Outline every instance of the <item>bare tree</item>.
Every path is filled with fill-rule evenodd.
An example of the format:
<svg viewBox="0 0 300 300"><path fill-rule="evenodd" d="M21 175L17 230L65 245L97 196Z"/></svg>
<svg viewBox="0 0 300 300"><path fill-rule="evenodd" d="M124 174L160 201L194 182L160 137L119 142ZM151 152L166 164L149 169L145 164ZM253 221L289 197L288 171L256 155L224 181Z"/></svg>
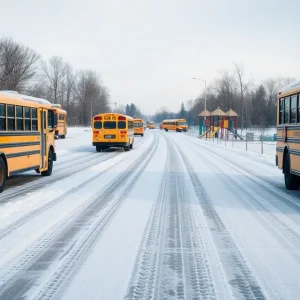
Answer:
<svg viewBox="0 0 300 300"><path fill-rule="evenodd" d="M238 81L239 88L239 92L241 112L241 128L243 131L244 127L244 96L247 89L248 83L245 82L244 77L244 68L242 64L240 63L234 63L235 70Z"/></svg>
<svg viewBox="0 0 300 300"><path fill-rule="evenodd" d="M69 110L71 105L74 100L74 96L76 84L77 74L75 73L70 65L66 63L65 68L65 75L64 79L60 82L59 90L60 102L65 109Z"/></svg>
<svg viewBox="0 0 300 300"><path fill-rule="evenodd" d="M44 78L43 82L46 90L47 96L47 97L51 102L55 103L59 103L59 90L65 78L67 71L67 65L61 57L57 56L54 56L50 58L48 62L42 62L42 64L41 69L44 76Z"/></svg>
<svg viewBox="0 0 300 300"><path fill-rule="evenodd" d="M16 91L23 92L26 87L35 76L38 65L39 55L33 50L14 41L10 38L2 38L0 41L0 89L14 90Z"/></svg>
<svg viewBox="0 0 300 300"><path fill-rule="evenodd" d="M94 71L88 70L84 70L79 73L78 80L76 86L76 100L78 107L78 117L79 123L87 126L91 124L91 120L94 115L99 113L104 112L109 110L109 95L106 88L102 86L98 75Z"/></svg>
<svg viewBox="0 0 300 300"><path fill-rule="evenodd" d="M226 110L235 106L235 104L237 93L237 83L233 75L232 75L226 70L222 72L221 71L221 76L220 78L216 80L214 88L218 95L217 98L217 103L215 103L215 106L222 106L224 110Z"/></svg>

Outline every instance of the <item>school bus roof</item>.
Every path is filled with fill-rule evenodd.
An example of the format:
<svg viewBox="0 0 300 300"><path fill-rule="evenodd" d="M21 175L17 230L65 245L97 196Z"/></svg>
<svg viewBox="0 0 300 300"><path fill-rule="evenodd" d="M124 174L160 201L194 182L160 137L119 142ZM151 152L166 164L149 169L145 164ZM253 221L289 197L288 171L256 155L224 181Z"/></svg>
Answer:
<svg viewBox="0 0 300 300"><path fill-rule="evenodd" d="M124 115L126 114L114 113L102 113L95 115L93 118L96 116L110 115L121 116L126 117L128 119L133 121L134 119L130 116Z"/></svg>
<svg viewBox="0 0 300 300"><path fill-rule="evenodd" d="M144 121L142 119L138 118L134 118L134 122L140 122L144 123Z"/></svg>
<svg viewBox="0 0 300 300"><path fill-rule="evenodd" d="M34 107L38 107L51 108L51 106L50 102L44 99L37 98L33 97L5 91L0 91L0 102L15 105L29 106Z"/></svg>
<svg viewBox="0 0 300 300"><path fill-rule="evenodd" d="M300 80L296 81L295 81L287 85L282 88L281 89L278 93L278 97L283 97L292 94L300 92Z"/></svg>
<svg viewBox="0 0 300 300"><path fill-rule="evenodd" d="M184 119L166 119L161 122L186 122L186 120Z"/></svg>
<svg viewBox="0 0 300 300"><path fill-rule="evenodd" d="M63 114L67 114L67 112L66 111L62 109L57 107L53 107L53 104L52 106L53 110L54 110L58 113Z"/></svg>

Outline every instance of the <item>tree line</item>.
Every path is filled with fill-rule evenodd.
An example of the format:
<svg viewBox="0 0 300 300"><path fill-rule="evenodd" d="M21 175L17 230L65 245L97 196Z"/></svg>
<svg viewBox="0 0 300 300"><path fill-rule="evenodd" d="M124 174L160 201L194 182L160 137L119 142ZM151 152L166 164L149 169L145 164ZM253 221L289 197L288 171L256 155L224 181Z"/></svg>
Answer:
<svg viewBox="0 0 300 300"><path fill-rule="evenodd" d="M76 70L60 56L53 56L47 60L43 60L37 52L30 48L17 42L10 38L0 38L0 90L7 90L16 91L28 95L46 99L55 104L61 104L68 114L68 124L73 126L78 125L90 125L92 115L98 113L110 111L109 102L109 94L108 90L101 81L99 75L93 70Z"/></svg>
<svg viewBox="0 0 300 300"><path fill-rule="evenodd" d="M256 84L254 79L246 79L244 67L240 64L234 63L232 71L227 70L220 72L219 76L208 85L206 92L206 107L211 112L219 107L226 113L230 108L237 112L239 116L238 120L240 128L244 128L257 127L261 128L274 127L276 123L277 94L281 87L295 80L294 78L287 78L279 77L273 78L271 77ZM171 112L165 107L161 108L153 117L156 122L160 122L164 119L170 118L185 117L190 125L196 125L198 122L198 116L200 112L204 110L205 102L205 94L204 92L195 99L189 100L181 104L179 112Z"/></svg>

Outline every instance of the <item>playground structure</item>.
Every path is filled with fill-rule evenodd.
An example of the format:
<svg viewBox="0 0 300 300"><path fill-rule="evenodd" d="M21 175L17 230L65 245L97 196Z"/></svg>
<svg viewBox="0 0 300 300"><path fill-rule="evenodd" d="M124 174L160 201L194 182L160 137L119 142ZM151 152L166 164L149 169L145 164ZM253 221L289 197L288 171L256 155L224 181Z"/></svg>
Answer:
<svg viewBox="0 0 300 300"><path fill-rule="evenodd" d="M218 138L220 133L220 138L228 140L229 136L229 132L233 133L235 140L238 136L242 140L244 139L237 133L238 123L237 119L239 115L230 108L225 114L219 107L212 112L210 112L207 110L202 111L198 116L199 120L199 138L205 137L208 138L214 138L214 137Z"/></svg>

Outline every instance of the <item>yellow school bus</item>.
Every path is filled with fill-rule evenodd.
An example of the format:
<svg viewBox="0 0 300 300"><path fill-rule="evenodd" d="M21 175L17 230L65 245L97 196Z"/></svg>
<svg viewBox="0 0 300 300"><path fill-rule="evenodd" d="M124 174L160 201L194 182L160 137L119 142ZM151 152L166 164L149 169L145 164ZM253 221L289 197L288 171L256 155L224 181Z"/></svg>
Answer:
<svg viewBox="0 0 300 300"><path fill-rule="evenodd" d="M107 149L111 147L120 147L127 151L133 148L134 138L134 122L133 118L122 114L116 113L102 113L104 114L99 114L93 117L92 123L93 139L93 146L95 146L97 152Z"/></svg>
<svg viewBox="0 0 300 300"><path fill-rule="evenodd" d="M4 190L6 178L12 175L31 170L35 170L45 176L50 176L53 168L53 161L56 161L55 145L54 138L54 133L57 122L56 116L50 104L47 100L21 95L15 92L0 92L0 193Z"/></svg>
<svg viewBox="0 0 300 300"><path fill-rule="evenodd" d="M184 119L165 119L167 120L163 120L161 128L165 130L166 131L173 130L177 132L181 132L182 131L186 132L188 130L188 126L186 120Z"/></svg>
<svg viewBox="0 0 300 300"><path fill-rule="evenodd" d="M300 110L300 81L297 81L281 89L278 94L277 101L277 134L276 157L276 164L278 168L283 170L285 185L288 190L292 190L299 189L300 183Z"/></svg>
<svg viewBox="0 0 300 300"><path fill-rule="evenodd" d="M155 123L151 121L150 123L149 121L149 129L155 129Z"/></svg>
<svg viewBox="0 0 300 300"><path fill-rule="evenodd" d="M67 113L66 111L62 109L60 104L52 104L52 107L57 115L57 121L58 119L57 127L55 131L55 136L56 136L63 139L66 137L67 131Z"/></svg>
<svg viewBox="0 0 300 300"><path fill-rule="evenodd" d="M138 118L134 119L134 135L141 135L143 138L144 132L144 121L141 119L136 119Z"/></svg>

